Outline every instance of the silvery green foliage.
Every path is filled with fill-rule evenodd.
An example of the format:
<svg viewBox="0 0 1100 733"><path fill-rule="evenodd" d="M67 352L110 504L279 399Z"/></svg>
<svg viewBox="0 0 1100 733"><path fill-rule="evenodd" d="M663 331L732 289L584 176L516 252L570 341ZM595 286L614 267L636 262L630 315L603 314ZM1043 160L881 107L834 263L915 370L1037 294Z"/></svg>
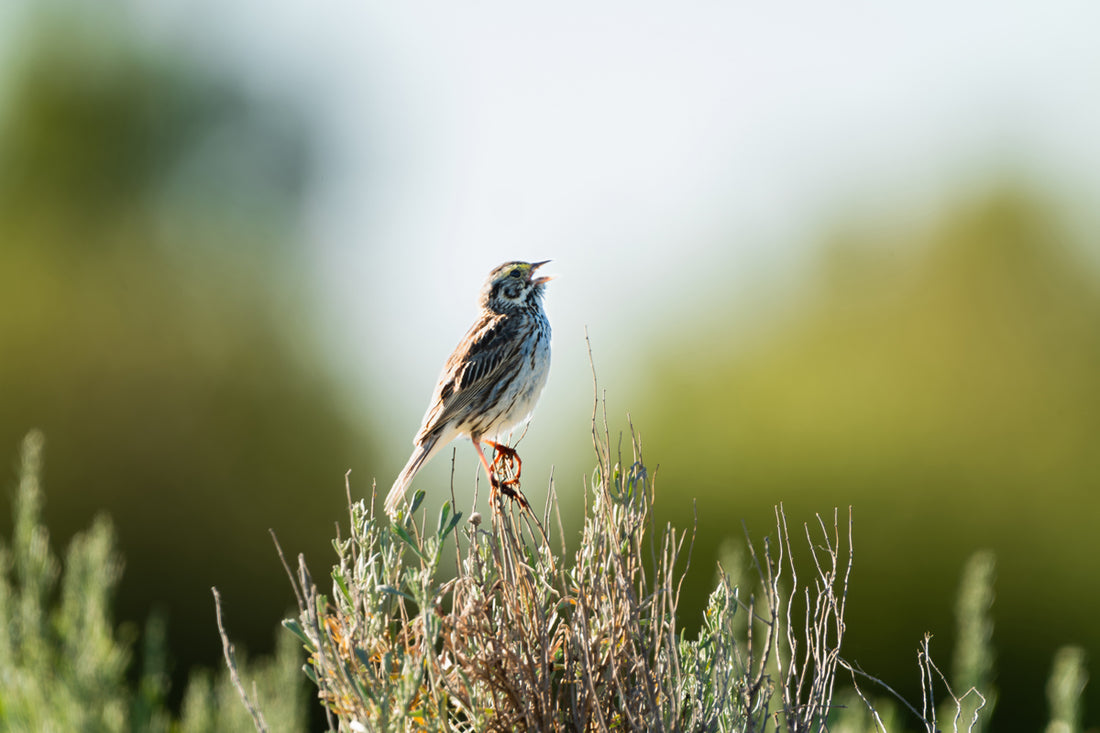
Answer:
<svg viewBox="0 0 1100 733"><path fill-rule="evenodd" d="M331 596L318 589L303 559L299 560L295 581L301 613L285 623L303 643L309 656L307 671L328 711L331 728L344 731L494 730L586 731L592 730L707 731L821 730L833 709L830 703L837 666L850 553L843 554L835 515L831 535L823 521L809 548L817 571L809 589L800 586L788 557L791 544L782 510L777 511L779 555L754 554L760 587L745 599L721 571L697 637L690 640L677 623L680 588L688 567L692 533L654 526L650 512L655 487L634 439L632 459L611 459L607 437L597 441L598 466L593 474L579 545L573 554L555 550L549 527L555 495L541 518L501 498L494 502L488 528L478 514L465 524L447 501L433 520L421 508L425 494L418 492L392 523L363 501L350 503L349 532L333 543L338 558L331 574ZM442 561L451 546L455 563ZM794 619L796 606L806 619Z"/></svg>
<svg viewBox="0 0 1100 733"><path fill-rule="evenodd" d="M112 524L104 515L95 519L90 528L73 536L63 562L51 551L49 534L42 522L43 492L41 482L44 440L41 433L31 432L24 441L14 502L14 525L10 545L0 539L0 730L16 733L36 733L57 731L217 733L254 730L252 722L236 700L226 674L195 673L187 692L182 719L176 721L166 702L169 690L164 620L156 615L147 622L139 659L135 660L131 632L120 631L110 614L114 593L122 575L123 560L116 549ZM276 660L259 662L246 671L267 706L272 732L305 731L306 701L300 676L301 654L293 638L280 638ZM127 672L135 661L140 665L136 685L128 680Z"/></svg>

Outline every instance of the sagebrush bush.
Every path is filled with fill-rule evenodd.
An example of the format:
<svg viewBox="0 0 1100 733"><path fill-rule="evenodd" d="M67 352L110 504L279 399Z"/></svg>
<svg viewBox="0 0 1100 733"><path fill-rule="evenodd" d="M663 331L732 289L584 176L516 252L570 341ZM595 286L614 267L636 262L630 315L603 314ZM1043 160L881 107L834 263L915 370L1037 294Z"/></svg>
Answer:
<svg viewBox="0 0 1100 733"><path fill-rule="evenodd" d="M123 560L116 548L113 526L106 516L96 518L89 529L73 536L63 561L51 550L49 533L41 518L44 495L41 485L44 437L32 431L23 442L18 481L14 495L14 523L10 544L0 538L0 732L33 733L70 731L176 733L229 733L254 729L251 719L238 703L227 673L194 672L187 688L182 716L177 717L167 703L170 690L164 620L154 615L146 625L138 668L132 675L134 630L119 629L112 616L113 595L122 575ZM276 722L275 731L305 731L306 692L299 673L302 652L288 634L279 644L275 659L250 663L247 670Z"/></svg>
<svg viewBox="0 0 1100 733"><path fill-rule="evenodd" d="M331 598L318 591L301 557L292 578L300 606L272 661L239 665L223 629L229 672L193 674L180 716L169 709L164 620L154 617L147 623L136 685L129 682L133 633L118 631L109 610L122 567L109 520L97 518L91 529L74 537L63 561L54 555L41 516L42 435L33 432L24 442L11 543L0 542L0 731L177 731L306 730L298 641L309 655L305 669L328 713L329 729L342 731L481 730L832 731L977 730L988 725L993 696L993 556L977 552L963 573L957 608L959 631L952 686L931 659L929 634L917 648L923 699L912 705L841 657L845 603L851 559L851 522L819 518L803 528L806 583L782 506L773 536L745 547L757 577L730 577L721 567L697 636L690 640L677 625L678 590L689 565L691 534L654 526L650 512L655 487L634 439L632 458L611 460L607 432L596 440L597 456L578 550L572 555L552 549L553 486L541 518L498 498L487 528L476 514L464 522L448 501L430 525L419 492L396 524L377 516L365 502L351 502L350 532L337 539ZM1050 733L1081 731L1087 656L1082 649L1068 646L1057 653L1049 683ZM453 570L443 549L448 542L455 548ZM232 696L246 697L249 709L231 703Z"/></svg>
<svg viewBox="0 0 1100 733"><path fill-rule="evenodd" d="M807 545L793 539L782 507L777 507L775 535L749 550L758 577L746 588L736 588L721 567L697 636L689 639L677 622L680 590L689 562L692 533L655 525L651 513L655 484L633 433L628 457L612 452L608 431L594 431L597 464L586 490L585 516L578 549L568 556L560 536L553 485L541 517L504 497L492 497L489 522L476 514L464 521L449 500L430 521L419 491L393 522L373 511L373 502L350 501L349 534L336 538L331 594L320 592L302 557L291 575L300 606L300 616L285 623L302 641L309 656L306 672L317 687L334 731L765 731L882 730L899 717L894 705L876 700L887 688L841 659L845 603L852 560L850 519L819 517L799 530ZM930 659L927 638L918 656L928 698L920 707L902 704L926 730L936 730L937 701L932 699L933 685L942 688L957 727L968 728L981 716L981 696L971 719L962 720L960 703ZM811 569L808 583L793 558L799 546ZM444 560L446 545L453 546L454 567ZM839 699L836 686L847 681Z"/></svg>

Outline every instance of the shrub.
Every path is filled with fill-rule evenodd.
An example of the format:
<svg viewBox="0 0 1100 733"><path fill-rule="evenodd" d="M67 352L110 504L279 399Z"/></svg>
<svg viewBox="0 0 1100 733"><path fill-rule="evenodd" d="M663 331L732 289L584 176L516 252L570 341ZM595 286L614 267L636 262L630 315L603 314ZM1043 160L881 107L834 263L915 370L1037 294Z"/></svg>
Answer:
<svg viewBox="0 0 1100 733"><path fill-rule="evenodd" d="M694 534L654 525L651 513L655 485L632 432L630 458L612 454L607 431L594 431L597 464L586 492L586 511L578 550L567 559L562 539L553 485L542 517L503 496L492 497L489 527L477 513L464 522L451 497L430 522L419 491L393 522L373 512L373 502L350 501L349 535L336 538L331 595L320 592L302 557L291 574L301 613L284 624L301 639L309 655L306 672L316 685L333 729L352 731L766 731L883 730L898 717L893 705L872 700L859 684L888 694L890 689L841 659L845 604L852 560L851 519L818 517L800 530L807 544L807 569L795 561L796 542L781 506L776 509L776 536L749 548L757 574L750 593L736 587L721 567L697 637L690 640L678 624L677 608ZM933 683L945 689L956 726L972 726L984 699L973 690L978 712L962 721L961 705L930 658L927 637L918 654L927 697L921 708L904 705L928 731L937 729ZM447 546L454 548L454 575L447 572ZM852 680L836 703L838 677Z"/></svg>
<svg viewBox="0 0 1100 733"><path fill-rule="evenodd" d="M14 498L14 525L10 544L0 539L0 730L16 733L52 731L219 733L252 730L252 721L238 704L225 704L236 696L227 673L194 672L186 691L182 718L176 719L166 702L169 690L164 620L154 615L146 625L136 685L128 680L136 632L116 626L111 614L114 592L122 574L123 561L116 549L113 526L106 516L97 517L90 529L73 536L63 562L51 551L49 533L40 519L44 497L40 482L44 441L42 433L31 432L23 442L19 479ZM258 681L256 688L276 714L276 731L305 731L306 706L305 687L298 672L302 654L288 634L273 659L256 662L246 670Z"/></svg>

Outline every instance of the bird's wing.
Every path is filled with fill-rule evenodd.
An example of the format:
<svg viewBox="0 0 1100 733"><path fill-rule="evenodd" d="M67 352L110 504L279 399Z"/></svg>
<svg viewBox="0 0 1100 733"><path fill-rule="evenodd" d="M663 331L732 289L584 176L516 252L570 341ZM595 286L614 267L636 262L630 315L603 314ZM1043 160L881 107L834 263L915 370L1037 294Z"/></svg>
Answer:
<svg viewBox="0 0 1100 733"><path fill-rule="evenodd" d="M475 402L496 382L504 366L515 359L518 346L522 339L516 338L516 322L499 315L482 319L472 327L446 362L428 410L414 442L418 444L426 437L441 428Z"/></svg>

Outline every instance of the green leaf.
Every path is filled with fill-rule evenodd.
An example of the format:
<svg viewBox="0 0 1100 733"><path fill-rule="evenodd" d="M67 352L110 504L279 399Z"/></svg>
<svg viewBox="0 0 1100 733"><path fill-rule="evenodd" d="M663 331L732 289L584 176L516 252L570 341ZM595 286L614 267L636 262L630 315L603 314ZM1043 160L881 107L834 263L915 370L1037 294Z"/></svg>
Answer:
<svg viewBox="0 0 1100 733"><path fill-rule="evenodd" d="M411 602L415 602L415 599L407 594L390 585L383 584L376 586L376 591L385 593L405 599Z"/></svg>
<svg viewBox="0 0 1100 733"><path fill-rule="evenodd" d="M292 619L286 619L281 623L285 628L299 638L305 645L307 650L312 653L317 650L313 642L303 630L298 622Z"/></svg>
<svg viewBox="0 0 1100 733"><path fill-rule="evenodd" d="M332 576L344 597L349 604L353 603L352 598L345 580L338 568L333 568Z"/></svg>
<svg viewBox="0 0 1100 733"><path fill-rule="evenodd" d="M415 553L422 559L426 561L427 559L415 541L402 526L395 525L391 527L396 535L397 534L406 544L410 546Z"/></svg>
<svg viewBox="0 0 1100 733"><path fill-rule="evenodd" d="M308 678L312 681L315 686L320 686L317 677L316 672L311 665L305 664L307 665L303 665L303 671Z"/></svg>
<svg viewBox="0 0 1100 733"><path fill-rule="evenodd" d="M445 536L444 531L445 531L450 513L450 502L446 501L441 507L438 521L437 534L442 540Z"/></svg>
<svg viewBox="0 0 1100 733"><path fill-rule="evenodd" d="M463 512L457 512L452 516L448 525L441 536L441 540L445 540L448 535L456 528L463 515Z"/></svg>

